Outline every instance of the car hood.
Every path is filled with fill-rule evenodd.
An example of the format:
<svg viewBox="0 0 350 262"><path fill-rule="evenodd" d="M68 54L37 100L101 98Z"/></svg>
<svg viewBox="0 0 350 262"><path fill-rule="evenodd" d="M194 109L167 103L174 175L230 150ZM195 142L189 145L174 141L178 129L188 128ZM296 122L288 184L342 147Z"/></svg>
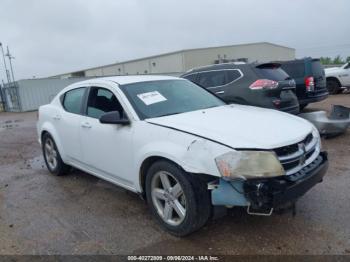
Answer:
<svg viewBox="0 0 350 262"><path fill-rule="evenodd" d="M218 107L156 118L146 119L146 122L177 130L195 135L224 144L233 148L266 149L271 149L299 142L305 138L312 130L312 125L304 119L285 113L279 111L249 106L237 105L227 105Z"/></svg>

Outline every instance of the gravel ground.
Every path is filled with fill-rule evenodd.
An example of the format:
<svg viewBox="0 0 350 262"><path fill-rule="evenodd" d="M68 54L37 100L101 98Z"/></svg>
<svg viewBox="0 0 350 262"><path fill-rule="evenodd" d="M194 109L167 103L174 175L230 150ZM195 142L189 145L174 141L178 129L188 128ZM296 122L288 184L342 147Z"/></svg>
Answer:
<svg viewBox="0 0 350 262"><path fill-rule="evenodd" d="M297 213L294 218L289 212L282 215L273 214L269 217L248 216L243 209L235 208L226 216L210 223L201 230L185 238L175 238L162 231L151 217L145 203L137 195L75 169L69 176L57 177L50 175L44 166L40 148L37 142L35 125L36 112L28 113L0 113L0 254L189 254L250 254L350 254L350 190L350 130L345 134L336 138L323 140L323 147L329 152L330 164L329 171L323 182L314 187L297 202ZM350 94L343 94L330 97L325 101L311 105L306 111L320 109L329 110L332 104L341 104L350 107Z"/></svg>

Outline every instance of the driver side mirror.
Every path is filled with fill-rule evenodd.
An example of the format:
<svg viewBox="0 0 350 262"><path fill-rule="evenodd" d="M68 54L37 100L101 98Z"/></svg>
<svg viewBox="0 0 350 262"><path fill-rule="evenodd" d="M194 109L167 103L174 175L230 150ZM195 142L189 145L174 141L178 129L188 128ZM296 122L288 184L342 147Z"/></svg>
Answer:
<svg viewBox="0 0 350 262"><path fill-rule="evenodd" d="M105 124L115 124L126 125L130 124L130 120L126 118L122 118L120 115L119 111L114 111L103 114L99 119L100 123Z"/></svg>

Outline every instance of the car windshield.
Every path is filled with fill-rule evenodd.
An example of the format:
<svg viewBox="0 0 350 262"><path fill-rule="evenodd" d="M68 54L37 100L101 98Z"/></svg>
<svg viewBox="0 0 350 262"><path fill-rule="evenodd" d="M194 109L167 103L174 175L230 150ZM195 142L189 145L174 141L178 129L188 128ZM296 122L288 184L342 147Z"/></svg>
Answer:
<svg viewBox="0 0 350 262"><path fill-rule="evenodd" d="M123 85L120 87L134 108L140 119L145 119L177 114L187 112L214 107L225 105L224 102L203 88L198 86L187 80L162 80L158 81L152 81Z"/></svg>

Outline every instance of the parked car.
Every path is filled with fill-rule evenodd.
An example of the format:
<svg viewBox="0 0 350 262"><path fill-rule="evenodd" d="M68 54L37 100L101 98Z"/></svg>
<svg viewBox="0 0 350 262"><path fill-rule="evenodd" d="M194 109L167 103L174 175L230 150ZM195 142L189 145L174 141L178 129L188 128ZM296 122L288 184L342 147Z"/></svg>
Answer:
<svg viewBox="0 0 350 262"><path fill-rule="evenodd" d="M250 214L271 214L274 208L296 200L322 179L328 166L327 154L321 151L321 145L319 133L312 124L298 117L272 110L240 105L229 105L203 88L184 79L164 76L120 76L88 80L73 84L60 91L50 104L39 107L37 129L46 165L49 171L56 175L66 174L72 166L141 195L145 198L156 220L168 231L177 236L184 236L202 227L210 217L215 207L222 206L244 206Z"/></svg>
<svg viewBox="0 0 350 262"><path fill-rule="evenodd" d="M247 64L225 63L221 64L211 65L190 70L181 76L205 88L214 93L228 103L235 103L275 109L295 114L299 113L299 105L297 97L295 95L295 83L280 67L279 63Z"/></svg>
<svg viewBox="0 0 350 262"><path fill-rule="evenodd" d="M301 109L305 108L308 104L324 100L328 97L328 91L326 85L326 79L324 69L319 59L308 57L306 58L287 61L279 61L283 70L291 77L295 80L296 84L296 94L298 98Z"/></svg>
<svg viewBox="0 0 350 262"><path fill-rule="evenodd" d="M325 70L327 82L327 87L330 93L332 94L336 94L341 92L343 87L348 88L350 88L350 63L347 63L340 67L326 68Z"/></svg>

